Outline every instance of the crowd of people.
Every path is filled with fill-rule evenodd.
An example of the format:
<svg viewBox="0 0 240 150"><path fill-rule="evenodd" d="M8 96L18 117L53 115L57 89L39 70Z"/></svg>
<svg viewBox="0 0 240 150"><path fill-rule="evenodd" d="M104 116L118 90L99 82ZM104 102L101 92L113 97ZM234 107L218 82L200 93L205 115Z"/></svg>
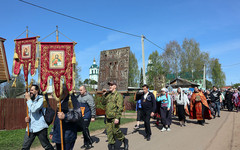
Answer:
<svg viewBox="0 0 240 150"><path fill-rule="evenodd" d="M167 131L171 131L170 127L172 121L172 117L178 117L180 127L186 127L186 116L189 116L189 119L197 119L197 123L204 126L205 122L205 119L213 119L220 116L221 109L222 110L234 111L234 108L238 113L240 106L240 87L237 89L228 88L230 89L219 89L215 86L211 89L206 90L198 89L198 87L195 87L193 92L191 91L184 91L180 86L176 91L168 92L167 88L162 88L160 92L153 98L153 93L148 90L148 86L144 84L143 90L138 93L136 97L137 103L136 102L137 119L137 123L133 129L138 130L139 128L140 121L144 121L144 125L147 139L149 142L151 134L150 123L149 121L151 116L156 119L155 125L159 126L159 121L161 120L162 127L161 132Z"/></svg>
<svg viewBox="0 0 240 150"><path fill-rule="evenodd" d="M172 117L178 116L179 126L186 127L186 115L191 119L197 119L197 122L204 127L205 119L212 119L216 117L220 117L220 109L226 109L232 112L235 108L238 113L240 105L240 94L238 89L219 90L214 86L212 90L202 90L195 87L193 92L185 91L179 87L176 92L168 92L167 88L162 88L160 93L154 95L149 89L148 85L142 85L142 92L138 93L137 98L137 123L134 128L138 131L139 127L140 121L144 121L145 135L145 140L150 141L152 134L150 124L150 119L155 117L157 127L160 123L163 125L161 132L167 132L171 131ZM85 86L80 86L80 95L70 94L65 84L62 85L62 93L60 98L61 106L61 111L57 108L52 130L49 136L50 140L54 143L57 150L72 150L75 144L77 137L77 132L82 132L84 139L81 149L91 149L93 146L93 142L88 128L91 122L95 121L96 112L94 99L87 91ZM44 106L44 96L47 100L47 94L43 96L39 94L40 89L37 85L32 85L30 92L25 92L25 97L27 100L27 104L29 116L24 119L29 125L29 130L27 127L23 143L22 150L29 150L36 136L38 137L43 148L47 150L53 150L54 148L51 144L48 138L48 124L45 119L46 109ZM125 150L127 150L129 146L128 140L120 129L121 116L124 109L124 104L123 96L117 92L117 84L114 82L108 82L109 90L103 89L102 100L101 99L102 104L106 106L105 119L106 129L108 141L108 149L113 150L115 149L115 143L117 139L122 142Z"/></svg>

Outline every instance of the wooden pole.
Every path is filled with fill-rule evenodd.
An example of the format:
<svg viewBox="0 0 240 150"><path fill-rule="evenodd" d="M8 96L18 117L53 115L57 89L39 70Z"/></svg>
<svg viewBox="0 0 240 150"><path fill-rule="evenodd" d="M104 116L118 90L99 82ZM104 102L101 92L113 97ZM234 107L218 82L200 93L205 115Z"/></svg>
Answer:
<svg viewBox="0 0 240 150"><path fill-rule="evenodd" d="M28 38L28 25L26 28L26 38ZM26 92L28 92L28 79L26 82ZM28 105L26 108L27 117L29 117L28 109ZM29 137L29 121L27 124L28 135ZM27 100L26 99L26 101L27 101Z"/></svg>
<svg viewBox="0 0 240 150"><path fill-rule="evenodd" d="M60 120L60 126L61 140L61 150L64 150L63 139L63 135L62 124L62 120ZM59 37L58 26L56 26L56 42L59 42ZM61 112L61 98L59 101L59 112Z"/></svg>
<svg viewBox="0 0 240 150"><path fill-rule="evenodd" d="M145 60L144 47L144 37L145 39L144 35L141 36L142 50L142 56L143 70L143 84L146 84L146 80L145 67Z"/></svg>

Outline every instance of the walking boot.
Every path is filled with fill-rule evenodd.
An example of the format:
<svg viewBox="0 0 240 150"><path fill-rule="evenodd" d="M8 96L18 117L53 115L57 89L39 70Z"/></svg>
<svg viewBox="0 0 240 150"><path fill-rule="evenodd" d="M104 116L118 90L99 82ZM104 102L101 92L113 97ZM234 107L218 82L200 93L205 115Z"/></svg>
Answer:
<svg viewBox="0 0 240 150"><path fill-rule="evenodd" d="M113 144L109 144L108 146L109 150L115 150L115 145Z"/></svg>
<svg viewBox="0 0 240 150"><path fill-rule="evenodd" d="M128 139L124 138L123 142L124 146L124 150L128 150L129 146L128 141Z"/></svg>

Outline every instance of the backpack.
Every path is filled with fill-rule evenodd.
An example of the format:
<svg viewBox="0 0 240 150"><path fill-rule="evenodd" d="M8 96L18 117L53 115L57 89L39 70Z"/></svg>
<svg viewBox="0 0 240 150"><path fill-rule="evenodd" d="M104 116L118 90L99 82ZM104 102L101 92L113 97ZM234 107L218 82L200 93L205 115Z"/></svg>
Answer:
<svg viewBox="0 0 240 150"><path fill-rule="evenodd" d="M52 123L55 115L55 110L51 108L50 103L49 105L49 100L47 94L43 95L45 96L47 103L46 112L45 110L45 115L43 114L45 122L46 122L48 126Z"/></svg>

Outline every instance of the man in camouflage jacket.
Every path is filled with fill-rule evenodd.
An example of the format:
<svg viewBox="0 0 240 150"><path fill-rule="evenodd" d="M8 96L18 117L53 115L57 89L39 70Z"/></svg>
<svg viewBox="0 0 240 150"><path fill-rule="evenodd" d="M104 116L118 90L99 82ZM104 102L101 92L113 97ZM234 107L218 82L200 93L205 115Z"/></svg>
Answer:
<svg viewBox="0 0 240 150"><path fill-rule="evenodd" d="M120 127L120 120L123 110L123 98L121 94L116 91L117 85L115 82L110 82L108 83L110 92L107 96L106 92L107 94L106 90L103 90L103 100L102 104L106 106L106 126L108 141L109 145L109 149L114 150L115 148L114 143L115 145L115 139L119 139L118 140L123 142L124 144L124 150L127 150L128 148L128 141L125 137L123 133L121 131L119 125Z"/></svg>

